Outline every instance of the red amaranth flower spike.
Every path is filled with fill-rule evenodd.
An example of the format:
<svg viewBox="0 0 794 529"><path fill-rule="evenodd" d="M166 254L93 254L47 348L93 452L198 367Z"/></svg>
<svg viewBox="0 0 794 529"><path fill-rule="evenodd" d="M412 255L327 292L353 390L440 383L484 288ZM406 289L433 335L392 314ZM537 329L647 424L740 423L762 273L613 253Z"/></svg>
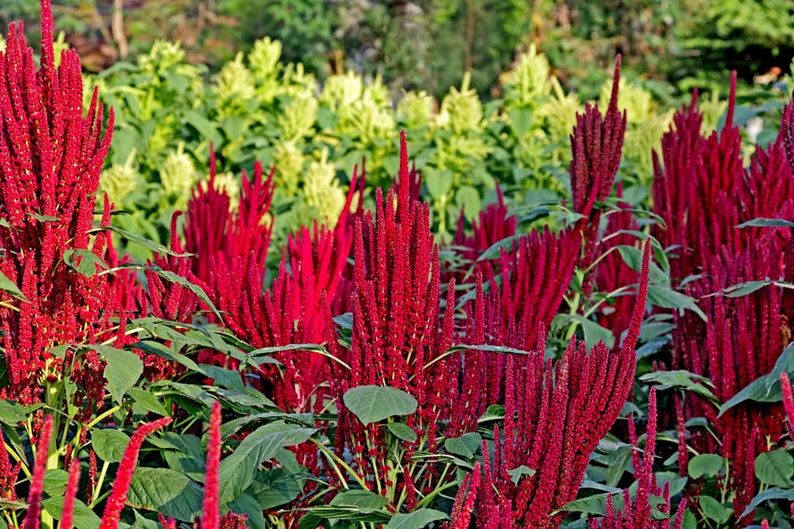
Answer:
<svg viewBox="0 0 794 529"><path fill-rule="evenodd" d="M165 417L143 425L135 431L122 457L112 489L111 494L106 503L105 510L100 525L100 529L117 529L120 519L121 512L127 499L127 494L136 465L139 451L146 437L152 433L164 427L172 422L171 417Z"/></svg>
<svg viewBox="0 0 794 529"><path fill-rule="evenodd" d="M475 465L471 474L467 474L460 486L455 498L449 522L444 523L444 529L469 529L470 522L480 482L480 462L474 464Z"/></svg>
<svg viewBox="0 0 794 529"><path fill-rule="evenodd" d="M64 499L63 509L59 529L71 529L74 512L74 508L79 484L80 470L80 463L78 459L74 457L69 466L69 474Z"/></svg>
<svg viewBox="0 0 794 529"><path fill-rule="evenodd" d="M221 451L221 405L217 400L213 405L210 422L204 493L204 497L200 529L218 529L219 523L219 470Z"/></svg>
<svg viewBox="0 0 794 529"><path fill-rule="evenodd" d="M23 529L39 529L41 522L41 506L46 468L46 464L48 457L51 433L53 421L52 416L47 415L44 420L36 445L36 453L30 487L27 499L28 507L25 518Z"/></svg>
<svg viewBox="0 0 794 529"><path fill-rule="evenodd" d="M625 111L621 113L618 108L618 94L620 75L621 58L619 54L616 59L611 97L606 113L602 116L597 105L586 104L584 113L577 115L577 123L571 136L572 160L570 165L571 187L574 211L589 218L596 201L603 201L609 196L621 161L623 143L627 120Z"/></svg>
<svg viewBox="0 0 794 529"><path fill-rule="evenodd" d="M73 50L65 50L56 69L52 40L53 26L49 0L42 0L42 58L37 72L32 50L27 47L21 25L10 25L6 50L0 54L0 215L0 247L5 249L6 256L0 263L0 271L19 287L27 301L12 297L6 291L0 292L0 322L10 383L0 391L0 399L9 396L25 404L40 402L44 388L39 382L47 362L57 376L64 362L53 359L49 351L53 345L67 343L82 344L113 339L116 346L123 346L132 339L125 334L125 314L120 306L114 283L107 274L88 277L68 266L69 260L79 264L82 252L89 251L101 259L104 254L106 237L92 234L97 189L102 166L109 148L113 123L112 109L108 114L107 131L103 132L104 109L94 89L87 115L83 116L83 85L79 55ZM69 367L79 388L85 388L74 399L98 400L104 397L102 363L94 352L87 352L83 364ZM100 224L106 226L111 218L107 203ZM72 362L72 355L68 353L65 362ZM116 315L121 320L111 322Z"/></svg>
<svg viewBox="0 0 794 529"><path fill-rule="evenodd" d="M628 331L621 348L613 353L601 341L588 352L584 343L572 338L561 360L555 363L545 359L545 330L538 331L538 342L529 355L509 355L505 372L505 415L503 435L494 431L495 447L491 457L484 448L483 496L478 499L478 528L491 528L494 519L501 519L510 512L511 520L508 526L550 529L558 527L565 514L561 509L576 496L592 452L617 418L633 386L636 358L635 350L647 298L651 243L646 241L635 308ZM508 472L522 465L535 471L515 484ZM505 345L520 348L527 338L507 336Z"/></svg>
<svg viewBox="0 0 794 529"><path fill-rule="evenodd" d="M783 403L787 418L787 426L790 438L794 440L794 396L792 393L792 386L787 373L783 372L780 379L783 398Z"/></svg>

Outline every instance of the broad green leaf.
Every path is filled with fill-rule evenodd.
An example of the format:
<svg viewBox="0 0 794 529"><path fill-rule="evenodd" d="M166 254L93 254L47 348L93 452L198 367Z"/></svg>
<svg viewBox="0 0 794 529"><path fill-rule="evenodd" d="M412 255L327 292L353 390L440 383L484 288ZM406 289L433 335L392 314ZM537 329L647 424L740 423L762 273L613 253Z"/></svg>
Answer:
<svg viewBox="0 0 794 529"><path fill-rule="evenodd" d="M84 249L67 249L64 253L64 262L70 267L85 277L92 277L100 270L109 269L108 265L103 260L90 250Z"/></svg>
<svg viewBox="0 0 794 529"><path fill-rule="evenodd" d="M397 438L408 442L413 442L417 440L417 436L414 430L406 424L398 422L388 422L386 425L387 429Z"/></svg>
<svg viewBox="0 0 794 529"><path fill-rule="evenodd" d="M415 398L404 391L394 388L370 385L353 387L344 394L343 399L345 406L365 425L383 420L389 417L410 415L416 411L418 404Z"/></svg>
<svg viewBox="0 0 794 529"><path fill-rule="evenodd" d="M105 428L103 429L93 429L91 437L92 447L100 459L108 463L119 463L130 441L130 437L119 429Z"/></svg>
<svg viewBox="0 0 794 529"><path fill-rule="evenodd" d="M776 487L783 487L790 488L794 487L794 459L788 452L783 449L777 449L766 453L759 454L755 459L755 472L756 476L762 483Z"/></svg>
<svg viewBox="0 0 794 529"><path fill-rule="evenodd" d="M738 225L737 228L756 227L794 227L794 222L779 218L767 218L759 217L745 222Z"/></svg>
<svg viewBox="0 0 794 529"><path fill-rule="evenodd" d="M332 499L329 505L336 506L353 506L364 512L373 511L377 511L381 509L388 503L387 499L371 491L365 490L359 490L353 489L344 491L340 493Z"/></svg>
<svg viewBox="0 0 794 529"><path fill-rule="evenodd" d="M17 427L22 422L26 420L25 406L8 400L0 400L0 421L10 426Z"/></svg>
<svg viewBox="0 0 794 529"><path fill-rule="evenodd" d="M130 347L140 349L146 353L161 357L173 362L180 364L192 371L201 374L205 374L203 370L189 357L161 343L153 341L145 340L131 345Z"/></svg>
<svg viewBox="0 0 794 529"><path fill-rule="evenodd" d="M80 500L76 498L73 509L73 525L78 529L99 529L101 521L100 517L96 514L84 503ZM64 502L64 498L60 496L56 496L42 500L42 508L55 519L60 521L62 517Z"/></svg>
<svg viewBox="0 0 794 529"><path fill-rule="evenodd" d="M306 479L302 476L292 472L283 467L258 472L254 482L247 488L246 493L255 499L263 510L272 509L288 503L295 499L302 492Z"/></svg>
<svg viewBox="0 0 794 529"><path fill-rule="evenodd" d="M469 432L455 438L450 438L446 440L444 446L446 451L451 454L460 456L466 459L472 459L478 449L482 448L482 437L477 432Z"/></svg>
<svg viewBox="0 0 794 529"><path fill-rule="evenodd" d="M531 477L536 474L536 470L530 468L525 465L521 465L513 469L506 471L510 477L513 484L517 486L520 481L525 477Z"/></svg>
<svg viewBox="0 0 794 529"><path fill-rule="evenodd" d="M247 494L242 494L227 506L231 511L238 514L243 514L247 515L247 522L251 529L268 529L269 526L263 515L263 507L253 498Z"/></svg>
<svg viewBox="0 0 794 529"><path fill-rule="evenodd" d="M150 392L137 387L133 387L127 390L127 395L131 397L134 401L142 406L147 410L161 416L168 416L169 413L157 397Z"/></svg>
<svg viewBox="0 0 794 529"><path fill-rule="evenodd" d="M449 192L451 188L453 179L453 174L450 170L433 168L428 167L425 171L423 177L424 182L427 187L429 193L434 199L438 200L444 198Z"/></svg>
<svg viewBox="0 0 794 529"><path fill-rule="evenodd" d="M156 274L167 281L186 288L199 298L215 315L221 321L223 321L223 317L204 290L200 286L193 283L186 278L179 275L172 271L163 269L156 265L145 265L134 263L122 263L109 271L124 269L136 269L150 271Z"/></svg>
<svg viewBox="0 0 794 529"><path fill-rule="evenodd" d="M106 362L106 367L104 373L104 377L108 381L107 388L111 395L114 401L120 404L126 392L136 383L143 372L143 362L139 356L132 352L108 346L100 345L86 345L85 347L96 351Z"/></svg>
<svg viewBox="0 0 794 529"><path fill-rule="evenodd" d="M202 487L181 473L167 468L159 468L141 467L136 469L133 475L128 493L127 504L134 508L153 511L180 521L191 523L196 516L200 516L204 495Z"/></svg>
<svg viewBox="0 0 794 529"><path fill-rule="evenodd" d="M782 488L770 488L756 495L747 507L745 511L741 514L740 519L746 516L756 509L761 504L766 501L773 500L783 500L787 502L794 502L794 488L780 489Z"/></svg>
<svg viewBox="0 0 794 529"><path fill-rule="evenodd" d="M44 491L50 496L62 496L66 490L69 474L64 469L53 468L46 470L44 478Z"/></svg>
<svg viewBox="0 0 794 529"><path fill-rule="evenodd" d="M395 514L389 522L385 529L421 529L436 521L448 519L448 515L441 511L427 508L422 508L406 514L403 513Z"/></svg>
<svg viewBox="0 0 794 529"><path fill-rule="evenodd" d="M780 377L782 373L794 373L794 345L788 345L778 358L773 369L769 374L759 377L737 393L721 406L718 418L733 407L748 400L759 402L778 402L782 400L782 395L780 385Z"/></svg>
<svg viewBox="0 0 794 529"><path fill-rule="evenodd" d="M517 235L513 235L500 240L494 243L479 256L476 262L480 262L498 258L503 250L510 251L518 242L521 239L522 235L518 234Z"/></svg>
<svg viewBox="0 0 794 529"><path fill-rule="evenodd" d="M663 308L677 309L678 311L689 310L695 312L703 321L707 321L706 315L697 305L694 299L674 290L668 286L657 284L650 284L648 287L648 300L652 305Z"/></svg>
<svg viewBox="0 0 794 529"><path fill-rule="evenodd" d="M29 299L25 296L15 283L4 274L0 271L0 289L6 292L12 296L24 302L29 303Z"/></svg>
<svg viewBox="0 0 794 529"><path fill-rule="evenodd" d="M719 472L725 468L725 460L720 456L716 454L699 454L690 459L688 466L688 473L691 478L696 479L703 477L716 477Z"/></svg>
<svg viewBox="0 0 794 529"><path fill-rule="evenodd" d="M633 270L640 273L642 265L642 250L633 246L623 245L617 246L618 251L626 265ZM670 283L669 275L662 270L654 261L649 262L649 280L653 283L657 283L669 287Z"/></svg>
<svg viewBox="0 0 794 529"><path fill-rule="evenodd" d="M179 253L172 250L166 246L140 236L134 233L116 226L109 225L111 226L104 226L90 230L89 233L95 234L104 231L112 231L127 241L132 242L145 248L156 254L176 256L182 256L186 257L192 255L188 253Z"/></svg>
<svg viewBox="0 0 794 529"><path fill-rule="evenodd" d="M660 385L660 389L676 388L691 391L696 394L705 398L719 406L719 401L715 395L706 386L714 387L713 383L707 378L684 370L673 370L671 371L661 371L649 373L640 377L640 380L646 382L654 382Z"/></svg>
<svg viewBox="0 0 794 529"><path fill-rule="evenodd" d="M710 496L701 495L699 498L699 502L704 514L710 519L720 524L726 523L732 514L732 510L723 505L718 501Z"/></svg>
<svg viewBox="0 0 794 529"><path fill-rule="evenodd" d="M229 503L239 496L254 480L260 464L275 457L282 448L299 444L309 439L317 430L313 428L301 428L281 421L277 421L260 427L247 435L233 453L221 461L219 473L220 487L220 496L222 503Z"/></svg>

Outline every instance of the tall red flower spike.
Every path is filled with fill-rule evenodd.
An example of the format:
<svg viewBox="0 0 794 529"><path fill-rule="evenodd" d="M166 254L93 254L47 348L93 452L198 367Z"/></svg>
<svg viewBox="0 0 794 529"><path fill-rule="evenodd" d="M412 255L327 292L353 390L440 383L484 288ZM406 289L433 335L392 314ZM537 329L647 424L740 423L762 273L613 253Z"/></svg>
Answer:
<svg viewBox="0 0 794 529"><path fill-rule="evenodd" d="M356 222L354 245L354 275L352 343L349 349L339 346L335 337L329 335L329 344L334 354L351 367L349 371L331 363L333 389L340 402L347 389L363 385L388 386L406 391L418 400L418 411L408 419L408 423L431 450L435 449L436 429L439 420L447 415L457 383L448 373L447 359L439 359L452 343L454 299L454 287L450 288L443 322L440 313L440 277L438 251L430 226L430 211L428 206L413 199L407 179L403 179L398 187L392 187L384 199L382 191L377 190L375 214L368 212ZM376 424L364 426L341 405L336 449L351 451L357 471L369 477L373 485L381 486L390 481L384 433ZM414 480L404 475L393 485L399 490L404 488L410 504L416 493ZM406 167L407 153L401 166Z"/></svg>
<svg viewBox="0 0 794 529"><path fill-rule="evenodd" d="M607 497L606 516L601 519L591 519L589 523L591 529L681 529L686 508L686 499L682 500L672 525L669 519L656 519L652 512L652 504L661 512L670 515L671 511L669 482L663 488L658 486L653 469L657 423L656 390L652 387L649 399L649 417L644 456L641 460L634 452L634 476L638 484L636 496L633 500L628 490L624 490L623 498L624 502L624 509L621 513L613 510L612 495ZM630 427L632 443L637 444L636 432ZM652 495L663 499L663 503L651 502Z"/></svg>
<svg viewBox="0 0 794 529"><path fill-rule="evenodd" d="M69 468L69 475L66 490L64 496L64 504L59 528L66 529L71 529L74 515L74 507L79 484L80 470L80 461L75 457L71 462Z"/></svg>
<svg viewBox="0 0 794 529"><path fill-rule="evenodd" d="M139 451L146 437L152 433L164 427L172 422L171 417L164 417L153 422L145 424L135 431L122 457L112 489L111 493L106 503L105 510L100 525L100 529L117 529L120 521L121 512L127 499L127 494L136 465Z"/></svg>
<svg viewBox="0 0 794 529"><path fill-rule="evenodd" d="M478 258L489 248L494 244L515 235L517 223L515 216L510 216L500 186L496 183L497 202L489 205L479 212L478 219L472 223L472 234L467 236L464 231L464 216L461 212L456 233L451 243L452 249L463 258L464 263L459 270L447 271L443 274L443 281L447 282L454 277L457 284L461 284L474 273L478 272L487 280L493 279L498 268L497 263L490 260L477 262Z"/></svg>
<svg viewBox="0 0 794 529"><path fill-rule="evenodd" d="M560 509L576 496L591 453L615 421L633 385L636 356L634 348L638 338L646 301L651 244L646 243L635 309L626 338L618 352L611 352L601 341L588 353L584 343L572 340L560 361L555 364L545 358L545 340L541 331L539 341L531 354L510 356L507 363L504 430L494 432L495 445L492 457L484 444L483 486L478 499L478 528L519 527L557 528L565 515ZM509 472L524 465L535 473L522 476L517 485ZM519 347L527 338L519 338L518 343L509 341L505 345Z"/></svg>
<svg viewBox="0 0 794 529"><path fill-rule="evenodd" d="M28 507L25 518L23 529L39 529L41 522L41 506L46 468L46 464L48 456L52 426L52 416L46 415L38 440L36 444L36 453L31 483L27 499Z"/></svg>
<svg viewBox="0 0 794 529"><path fill-rule="evenodd" d="M449 521L444 524L444 529L469 529L470 522L480 482L480 462L475 463L473 471L464 478L456 495Z"/></svg>
<svg viewBox="0 0 794 529"><path fill-rule="evenodd" d="M794 396L792 390L792 386L787 373L781 373L781 380L780 380L783 398L783 403L787 419L787 426L790 438L794 441Z"/></svg>
<svg viewBox="0 0 794 529"><path fill-rule="evenodd" d="M86 277L66 264L71 261L79 263L87 251L102 258L106 238L91 236L100 171L110 145L113 117L111 110L104 136L102 123L104 110L95 89L87 116L83 116L83 89L80 60L75 50L63 51L59 67L55 67L52 17L49 0L42 0L42 48L40 68L37 72L32 50L27 47L21 24L12 24L9 29L6 51L0 54L0 219L0 245L4 250L0 271L20 288L22 296L14 296L5 290L0 293L0 323L10 382L0 393L0 397L31 403L40 401L43 389L40 380L49 362L53 376L59 376L59 363L48 351L53 345L67 343L91 343L116 336L115 345L125 345L123 314L120 327L109 319L118 312L111 282L107 275ZM101 398L104 394L101 363L95 354L87 353L84 367L77 376L91 398ZM101 223L109 223L109 211L106 207ZM69 351L65 362L74 361Z"/></svg>
<svg viewBox="0 0 794 529"><path fill-rule="evenodd" d="M603 201L609 196L620 164L627 119L625 111L621 113L618 108L618 95L620 75L621 58L619 54L616 60L611 97L606 113L602 116L597 105L586 104L584 113L577 115L577 123L571 136L572 160L570 165L571 187L574 211L589 218L596 201Z"/></svg>
<svg viewBox="0 0 794 529"><path fill-rule="evenodd" d="M677 319L678 326L673 335L675 353L672 367L708 377L714 384L714 395L722 402L726 402L757 378L771 372L786 343L787 330L781 317L782 293L779 288L765 287L743 296L733 297L712 294L732 285L779 276L779 256L768 251L773 233L769 233L742 252L733 252L724 246L722 256L710 260L704 278L690 285L690 294L701 299L700 306L709 318L705 325L699 318L688 316ZM731 473L724 486L734 491L734 511L743 512L756 493L754 459L760 453L769 450L767 439L777 439L782 434L784 411L781 405L747 401L727 410L718 420L715 405L693 395L688 395L684 406L685 418L704 417L714 426L716 433L692 427L691 443L699 453L719 453L730 461ZM747 525L751 521L749 516L737 522L738 526Z"/></svg>
<svg viewBox="0 0 794 529"><path fill-rule="evenodd" d="M221 451L221 404L216 401L213 405L210 422L207 459L206 466L204 496L200 529L219 529L219 471Z"/></svg>
<svg viewBox="0 0 794 529"><path fill-rule="evenodd" d="M579 265L583 269L588 268L594 259L594 250L602 211L594 208L596 201L604 201L610 194L620 165L627 120L626 112L621 113L618 108L618 99L621 59L619 54L616 59L611 96L607 110L603 116L596 105L586 105L584 113L577 115L577 121L571 136L572 159L569 167L573 207L574 211L585 217L579 222L584 228L584 247ZM590 295L593 283L589 280L582 285L583 293L586 297Z"/></svg>

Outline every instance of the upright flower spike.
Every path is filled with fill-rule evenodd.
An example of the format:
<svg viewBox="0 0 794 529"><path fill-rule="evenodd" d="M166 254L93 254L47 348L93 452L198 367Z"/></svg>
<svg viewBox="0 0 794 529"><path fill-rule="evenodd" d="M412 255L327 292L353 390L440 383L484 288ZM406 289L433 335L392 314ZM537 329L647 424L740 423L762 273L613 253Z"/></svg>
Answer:
<svg viewBox="0 0 794 529"><path fill-rule="evenodd" d="M544 359L545 341L541 337L532 354L509 357L505 375L505 418L503 434L495 430L493 456L485 455L482 494L478 498L478 527L491 529L495 520L508 520L506 527L557 528L565 515L561 508L576 496L591 453L615 421L633 385L636 354L634 350L645 308L651 247L646 243L636 305L627 335L619 352L611 352L601 341L588 353L584 343L572 340L560 361L555 364ZM517 485L508 472L523 465L534 471L531 475L522 476ZM505 345L516 347L515 342L508 341Z"/></svg>
<svg viewBox="0 0 794 529"><path fill-rule="evenodd" d="M80 260L80 252L89 251L101 258L105 250L105 237L91 235L100 171L110 145L113 115L110 111L106 132L103 136L103 107L94 91L87 116L83 116L83 88L79 55L73 50L64 51L56 69L52 39L53 27L49 0L42 0L42 51L40 68L37 72L32 51L27 47L21 25L10 25L7 49L0 54L0 218L0 245L6 252L0 263L0 271L20 288L24 300L0 291L0 320L10 384L0 391L0 397L11 396L24 403L35 403L42 399L41 377L48 362L57 378L61 364L47 352L53 345L67 343L94 343L98 334L103 333L102 341L115 336L115 346L128 343L123 330L125 317L117 305L113 283L107 275L87 277L70 268L66 263ZM85 357L89 367L73 369L82 378L78 383L94 398L102 398L102 363L90 352ZM121 326L109 321L116 314L120 314ZM102 223L110 222L107 207ZM66 363L72 361L72 353L67 353Z"/></svg>
<svg viewBox="0 0 794 529"><path fill-rule="evenodd" d="M219 470L221 451L221 405L217 400L213 405L210 422L207 459L206 466L204 497L200 529L219 529Z"/></svg>
<svg viewBox="0 0 794 529"><path fill-rule="evenodd" d="M786 414L789 437L794 441L794 395L792 391L792 385L786 372L782 372L780 380L783 398L783 403Z"/></svg>
<svg viewBox="0 0 794 529"><path fill-rule="evenodd" d="M117 529L120 521L121 512L127 499L127 494L136 465L139 451L146 437L152 433L164 427L172 422L171 417L165 417L142 426L134 433L122 457L112 489L111 493L106 503L105 510L100 525L100 529Z"/></svg>
<svg viewBox="0 0 794 529"><path fill-rule="evenodd" d="M472 222L472 234L467 236L464 231L464 214L461 212L456 233L451 243L455 252L463 258L465 262L461 270L448 271L444 272L444 281L447 282L454 277L458 285L478 271L487 280L492 279L496 274L498 262L488 261L477 262L478 258L489 248L494 244L515 234L517 222L515 216L510 216L500 186L496 182L497 203L488 205L479 212L478 219Z"/></svg>
<svg viewBox="0 0 794 529"><path fill-rule="evenodd" d="M393 186L384 198L382 190L377 190L375 212L366 212L362 219L357 219L354 243L354 274L352 346L348 349L339 345L333 334L329 335L329 346L334 354L350 366L350 370L342 370L332 362L332 387L340 402L347 389L363 385L388 386L406 391L416 398L419 409L406 420L420 438L417 442L432 451L436 449L436 430L438 422L448 415L457 382L448 376L450 360L441 357L452 343L454 298L454 286L449 289L446 313L440 316L440 277L438 251L430 226L430 211L428 206L413 199L405 179L400 187ZM399 468L412 467L403 461L390 462L383 437L386 433L376 425L364 426L341 405L336 450L352 452L355 469L370 479L373 488L394 490L397 495L404 491L410 503L415 502L418 478L402 472L394 472ZM401 165L406 168L407 152Z"/></svg>
<svg viewBox="0 0 794 529"><path fill-rule="evenodd" d="M444 524L444 529L469 529L470 522L480 482L480 462L474 464L475 465L472 473L466 475L456 495L451 514L451 520Z"/></svg>
<svg viewBox="0 0 794 529"><path fill-rule="evenodd" d="M668 519L655 519L652 510L652 504L663 513L671 514L669 482L663 487L658 486L653 470L657 422L656 393L655 388L651 388L649 399L649 416L644 455L641 462L639 456L634 457L634 476L638 484L636 495L632 500L628 490L624 490L624 510L618 513L613 509L612 496L608 496L606 516L600 519L591 519L589 523L591 529L681 529L686 508L686 499L682 500L672 525ZM661 498L664 503L652 502L651 495ZM631 441L636 445L637 438L632 427Z"/></svg>
<svg viewBox="0 0 794 529"><path fill-rule="evenodd" d="M36 446L36 453L31 484L27 499L28 507L25 518L23 529L39 529L41 522L41 506L46 468L46 463L48 458L50 441L52 426L52 416L48 415L45 418Z"/></svg>
<svg viewBox="0 0 794 529"><path fill-rule="evenodd" d="M69 475L64 496L64 502L59 529L71 529L74 515L74 508L79 484L80 470L80 461L75 457L71 462L69 468Z"/></svg>
<svg viewBox="0 0 794 529"><path fill-rule="evenodd" d="M590 218L595 201L603 201L609 196L620 164L627 119L625 111L621 113L618 108L618 94L620 75L621 58L618 54L614 72L611 99L603 118L597 105L586 104L584 114L577 114L577 123L571 136L572 160L570 165L571 187L574 211Z"/></svg>

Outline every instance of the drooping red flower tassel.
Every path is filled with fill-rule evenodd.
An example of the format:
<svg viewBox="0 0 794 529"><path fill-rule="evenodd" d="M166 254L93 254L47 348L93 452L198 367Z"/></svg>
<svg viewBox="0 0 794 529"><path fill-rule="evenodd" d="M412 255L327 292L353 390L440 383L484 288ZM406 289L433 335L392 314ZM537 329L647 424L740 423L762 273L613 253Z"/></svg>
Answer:
<svg viewBox="0 0 794 529"><path fill-rule="evenodd" d="M77 492L79 484L80 470L80 461L75 457L70 463L69 474L66 490L64 496L64 502L59 529L71 529Z"/></svg>

